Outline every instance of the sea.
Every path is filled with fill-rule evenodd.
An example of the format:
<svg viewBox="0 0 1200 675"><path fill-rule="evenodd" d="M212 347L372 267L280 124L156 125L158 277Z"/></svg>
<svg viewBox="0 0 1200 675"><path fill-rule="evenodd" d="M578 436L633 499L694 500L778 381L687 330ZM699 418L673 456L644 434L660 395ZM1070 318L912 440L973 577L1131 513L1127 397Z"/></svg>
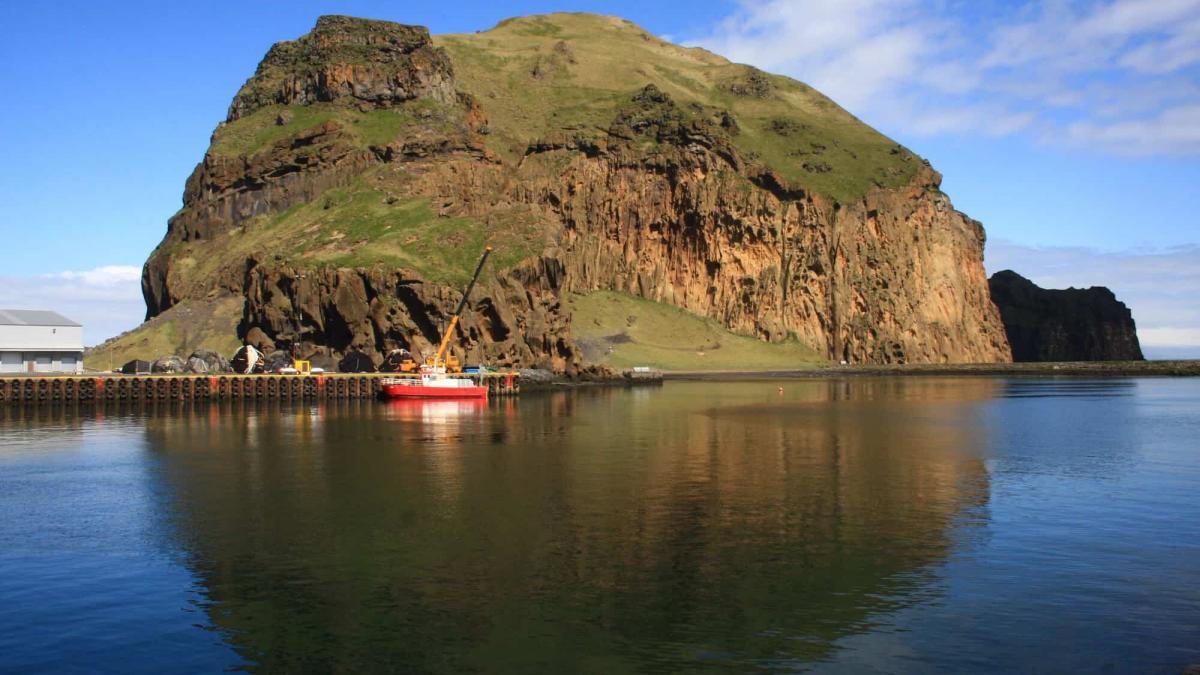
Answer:
<svg viewBox="0 0 1200 675"><path fill-rule="evenodd" d="M255 672L603 673L809 672L884 673L1179 673L1200 663L1200 378L900 377L665 382L661 387L564 389L487 402L240 402L48 407L0 406L0 672Z"/></svg>

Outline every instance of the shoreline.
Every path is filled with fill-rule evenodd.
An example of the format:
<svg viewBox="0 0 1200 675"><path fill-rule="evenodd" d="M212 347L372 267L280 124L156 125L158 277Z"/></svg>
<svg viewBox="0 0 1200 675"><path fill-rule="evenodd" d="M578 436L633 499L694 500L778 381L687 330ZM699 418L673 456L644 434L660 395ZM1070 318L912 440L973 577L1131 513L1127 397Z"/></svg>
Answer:
<svg viewBox="0 0 1200 675"><path fill-rule="evenodd" d="M798 370L662 371L663 380L707 380L811 378L926 376L1000 376L1031 377L1054 376L1087 377L1139 377L1146 376L1179 377L1200 376L1200 360L1172 360L1168 361L999 363L995 364L913 364L891 365L835 366Z"/></svg>

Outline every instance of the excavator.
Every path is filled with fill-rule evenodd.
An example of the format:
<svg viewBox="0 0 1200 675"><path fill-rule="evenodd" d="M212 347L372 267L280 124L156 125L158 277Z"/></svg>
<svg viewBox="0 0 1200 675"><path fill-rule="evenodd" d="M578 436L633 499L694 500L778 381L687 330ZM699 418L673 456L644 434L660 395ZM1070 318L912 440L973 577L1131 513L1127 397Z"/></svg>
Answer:
<svg viewBox="0 0 1200 675"><path fill-rule="evenodd" d="M492 247L488 246L479 261L472 277L443 335L436 354L426 359L426 365L434 369L443 368L446 373L457 373L462 372L462 365L458 358L452 354L447 354L449 343L472 291L480 275L486 261L492 251Z"/></svg>

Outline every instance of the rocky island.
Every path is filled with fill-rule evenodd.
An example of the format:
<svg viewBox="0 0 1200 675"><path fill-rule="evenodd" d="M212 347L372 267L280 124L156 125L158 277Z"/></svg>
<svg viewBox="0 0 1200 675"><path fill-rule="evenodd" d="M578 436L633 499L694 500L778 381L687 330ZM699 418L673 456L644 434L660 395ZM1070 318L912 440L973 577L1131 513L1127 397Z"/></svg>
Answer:
<svg viewBox="0 0 1200 675"><path fill-rule="evenodd" d="M1108 288L1096 287L1085 289L1043 289L1010 269L993 274L989 281L992 299L999 309L1012 350L1013 360L1017 362L1079 361L1141 361L1143 357L1131 312Z"/></svg>
<svg viewBox="0 0 1200 675"><path fill-rule="evenodd" d="M870 128L815 90L797 81L734 63L704 50L673 45L622 19L584 14L555 14L513 19L476 34L432 36L422 27L339 16L322 16L310 34L273 46L234 99L184 190L183 205L143 269L147 323L98 350L119 362L139 349L178 354L200 346L230 350L242 341L337 356L357 349L377 359L394 346L425 353L436 344L473 261L485 244L495 247L494 260L453 340L463 359L576 373L586 362L579 341L598 337L601 321L573 322L595 298L617 297L687 314L725 331L716 343L743 340L792 348L816 361L886 364L1010 361L1011 351L983 269L984 231L980 223L955 210L929 162Z"/></svg>

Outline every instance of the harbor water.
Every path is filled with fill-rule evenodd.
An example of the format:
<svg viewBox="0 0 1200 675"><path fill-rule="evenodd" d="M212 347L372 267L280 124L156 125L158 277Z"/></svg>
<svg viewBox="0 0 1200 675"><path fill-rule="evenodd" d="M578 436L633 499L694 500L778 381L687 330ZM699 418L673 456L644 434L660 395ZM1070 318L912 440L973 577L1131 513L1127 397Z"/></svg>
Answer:
<svg viewBox="0 0 1200 675"><path fill-rule="evenodd" d="M129 405L0 406L0 672L208 672L234 668L265 671L538 672L1179 672L1200 661L1200 379L895 377L674 383L652 388L587 388L482 402L278 401L167 401Z"/></svg>

